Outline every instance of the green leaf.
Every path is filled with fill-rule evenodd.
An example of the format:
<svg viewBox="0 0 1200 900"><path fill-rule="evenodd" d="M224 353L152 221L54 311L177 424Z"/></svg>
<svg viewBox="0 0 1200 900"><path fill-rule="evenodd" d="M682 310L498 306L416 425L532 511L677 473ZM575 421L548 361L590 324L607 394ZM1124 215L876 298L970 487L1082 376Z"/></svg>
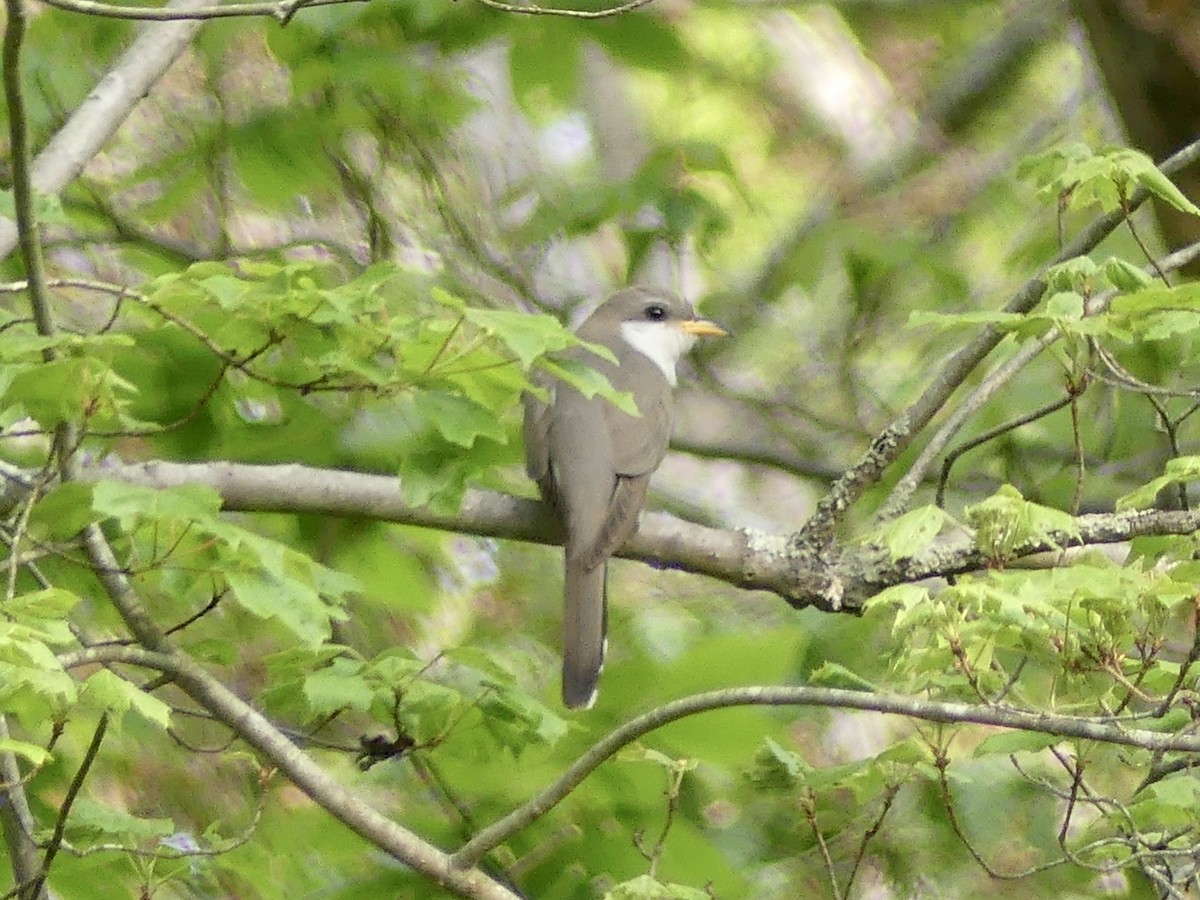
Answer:
<svg viewBox="0 0 1200 900"><path fill-rule="evenodd" d="M30 525L56 540L65 540L73 537L94 520L91 484L72 481L58 484L38 500L30 514Z"/></svg>
<svg viewBox="0 0 1200 900"><path fill-rule="evenodd" d="M48 428L98 414L112 417L137 393L133 385L119 376L98 356L70 357L11 367L6 385L0 380L0 403L20 406L42 426Z"/></svg>
<svg viewBox="0 0 1200 900"><path fill-rule="evenodd" d="M1200 784L1189 774L1185 773L1162 779L1148 786L1139 793L1137 801L1127 808L1139 829L1150 830L1180 828L1194 825L1197 820L1197 811L1200 807Z"/></svg>
<svg viewBox="0 0 1200 900"><path fill-rule="evenodd" d="M1171 459L1167 462L1163 475L1156 478L1145 485L1120 497L1116 502L1116 510L1123 511L1142 509L1151 506L1158 493L1172 483L1185 483L1200 479L1200 456L1185 456Z"/></svg>
<svg viewBox="0 0 1200 900"><path fill-rule="evenodd" d="M928 589L918 585L908 584L900 584L888 588L868 599L864 605L864 611L869 612L876 609L894 608L906 610L925 603L931 598Z"/></svg>
<svg viewBox="0 0 1200 900"><path fill-rule="evenodd" d="M1128 148L1123 148L1113 152L1111 156L1115 163L1122 164L1131 175L1134 182L1180 211L1200 216L1200 209L1188 198L1154 165L1153 160L1142 152Z"/></svg>
<svg viewBox="0 0 1200 900"><path fill-rule="evenodd" d="M1054 319L1077 320L1083 318L1084 306L1083 297L1072 291L1054 293L1046 302L1046 313Z"/></svg>
<svg viewBox="0 0 1200 900"><path fill-rule="evenodd" d="M463 311L464 317L487 334L496 338L517 356L523 369L528 370L536 358L546 353L555 352L577 344L579 340L552 316L504 310L487 310L467 307Z"/></svg>
<svg viewBox="0 0 1200 900"><path fill-rule="evenodd" d="M993 561L1002 562L1019 546L1034 543L1046 543L1058 548L1060 540L1078 538L1079 532L1074 517L1064 512L1026 501L1012 485L1004 485L991 497L967 509L967 521L975 529L978 546Z"/></svg>
<svg viewBox="0 0 1200 900"><path fill-rule="evenodd" d="M1110 283L1119 290L1126 292L1131 292L1143 289L1153 284L1153 278L1139 267L1123 259L1113 257L1104 262L1103 273Z"/></svg>
<svg viewBox="0 0 1200 900"><path fill-rule="evenodd" d="M1082 293L1089 292L1101 269L1089 256L1079 256L1064 261L1047 269L1045 276L1048 291Z"/></svg>
<svg viewBox="0 0 1200 900"><path fill-rule="evenodd" d="M110 712L118 718L129 712L134 713L146 721L162 729L170 727L170 706L106 669L101 669L88 677L80 693L80 699L85 705Z"/></svg>
<svg viewBox="0 0 1200 900"><path fill-rule="evenodd" d="M803 757L784 748L771 738L767 736L755 756L753 768L747 773L747 777L758 789L772 791L789 790L797 785L812 768Z"/></svg>
<svg viewBox="0 0 1200 900"><path fill-rule="evenodd" d="M642 875L635 878L615 885L604 894L605 900L711 900L711 896L708 892L680 884L661 882L649 875Z"/></svg>
<svg viewBox="0 0 1200 900"><path fill-rule="evenodd" d="M72 807L68 825L68 832L77 839L82 836L98 839L110 839L123 844L134 846L170 836L176 829L172 820L163 818L142 818L98 803L86 797L80 797Z"/></svg>
<svg viewBox="0 0 1200 900"><path fill-rule="evenodd" d="M315 716L326 716L348 707L364 712L369 710L376 694L370 683L362 674L363 665L357 661L346 659L336 659L328 666L310 674L304 679L303 690L305 699Z"/></svg>
<svg viewBox="0 0 1200 900"><path fill-rule="evenodd" d="M58 710L77 701L77 689L75 680L66 672L46 641L56 639L59 628L46 628L0 619L0 703L4 709L20 710L31 699L36 699L53 710Z"/></svg>
<svg viewBox="0 0 1200 900"><path fill-rule="evenodd" d="M1193 724L1194 720L1191 712L1184 708L1177 707L1170 710L1163 716L1159 718L1140 720L1139 727L1148 731L1160 733L1175 733L1182 732Z"/></svg>
<svg viewBox="0 0 1200 900"><path fill-rule="evenodd" d="M484 408L468 398L438 390L416 391L407 408L414 414L434 426L447 441L467 449L473 447L477 438L484 437L500 443L506 443L508 433L495 412Z"/></svg>
<svg viewBox="0 0 1200 900"><path fill-rule="evenodd" d="M1144 341L1158 341L1170 339L1179 336L1188 336L1200 330L1200 321L1194 312L1179 310L1159 312L1146 317L1133 332Z"/></svg>
<svg viewBox="0 0 1200 900"><path fill-rule="evenodd" d="M9 738L0 738L0 753L11 753L22 757L35 766L40 767L50 761L51 755L45 748L31 743Z"/></svg>
<svg viewBox="0 0 1200 900"><path fill-rule="evenodd" d="M114 518L126 529L132 529L143 521L164 520L177 520L183 522L201 523L213 521L221 507L221 496L214 490L204 485L194 484L165 488L156 488L117 480L101 480L92 485L92 509L101 516Z"/></svg>
<svg viewBox="0 0 1200 900"><path fill-rule="evenodd" d="M1188 282L1174 287L1154 285L1114 298L1110 306L1111 311L1133 318L1143 316L1162 310L1195 310L1200 308L1200 282Z"/></svg>
<svg viewBox="0 0 1200 900"><path fill-rule="evenodd" d="M80 601L80 597L66 589L52 587L19 594L3 604L4 617L14 620L30 620L47 619L54 620L62 618Z"/></svg>
<svg viewBox="0 0 1200 900"><path fill-rule="evenodd" d="M1059 146L1022 162L1018 173L1034 180L1042 194L1060 201L1064 199L1075 209L1097 202L1107 211L1115 210L1130 198L1134 185L1140 186L1181 211L1200 215L1200 210L1164 175L1144 153L1128 148L1108 148L1096 153L1085 145L1076 143Z"/></svg>
<svg viewBox="0 0 1200 900"><path fill-rule="evenodd" d="M252 282L246 279L239 278L228 272L223 272L205 278L196 280L195 284L215 300L221 308L227 311L232 311L243 305L254 290L254 286Z"/></svg>
<svg viewBox="0 0 1200 900"><path fill-rule="evenodd" d="M977 757L995 754L1008 754L1020 752L1037 752L1062 742L1064 738L1060 736L1031 731L1013 730L990 735L975 748L973 755Z"/></svg>
<svg viewBox="0 0 1200 900"><path fill-rule="evenodd" d="M585 363L567 358L546 358L540 359L538 366L550 374L573 387L586 397L601 396L613 403L617 408L631 415L641 416L631 393L616 390L604 375Z"/></svg>
<svg viewBox="0 0 1200 900"><path fill-rule="evenodd" d="M347 594L358 589L358 582L352 577L320 565L309 557L280 543L219 519L204 526L204 530L225 543L229 551L223 563L223 574L239 605L258 617L275 619L311 648L329 638L331 620L345 617L339 606Z"/></svg>
<svg viewBox="0 0 1200 900"><path fill-rule="evenodd" d="M484 725L493 738L516 756L529 746L536 744L553 746L567 733L568 725L559 715L531 697L517 690L497 686L480 698L478 705L484 716Z"/></svg>
<svg viewBox="0 0 1200 900"><path fill-rule="evenodd" d="M894 562L900 559L916 556L930 545L949 519L944 510L930 504L913 510L880 526L870 537L871 542L881 541L889 551L890 559Z"/></svg>
<svg viewBox="0 0 1200 900"><path fill-rule="evenodd" d="M301 579L279 574L278 567L265 568L229 569L224 573L238 603L248 611L262 618L274 618L306 644L314 646L329 638L332 611L312 588Z"/></svg>
<svg viewBox="0 0 1200 900"><path fill-rule="evenodd" d="M80 601L80 596L61 588L47 588L17 595L3 605L3 611L7 619L27 627L31 637L53 646L69 646L76 640L69 627L68 614Z"/></svg>

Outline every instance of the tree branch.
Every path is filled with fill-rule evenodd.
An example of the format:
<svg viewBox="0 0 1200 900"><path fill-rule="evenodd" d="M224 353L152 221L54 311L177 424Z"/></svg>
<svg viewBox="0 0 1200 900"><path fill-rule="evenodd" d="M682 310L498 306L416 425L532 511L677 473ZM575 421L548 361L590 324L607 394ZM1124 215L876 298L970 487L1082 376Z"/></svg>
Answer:
<svg viewBox="0 0 1200 900"><path fill-rule="evenodd" d="M161 654L134 647L106 645L59 654L60 664L67 669L98 664L124 663L168 673L186 693L287 773L306 793L358 833L395 856L410 862L414 841L421 853L415 865L428 875L427 863L446 878L438 882L456 889L457 876L483 875L472 868L483 856L553 808L601 764L629 744L667 724L706 711L741 706L804 706L863 710L946 724L973 724L1016 729L1162 752L1200 753L1200 734L1158 732L1126 725L1146 719L1103 717L1076 717L1031 711L1003 705L978 706L896 695L807 686L745 686L702 693L672 701L626 722L601 739L537 796L484 829L452 855L445 854L379 814L316 766L265 718L192 661L177 654ZM471 896L512 898L504 888L499 892L465 894Z"/></svg>
<svg viewBox="0 0 1200 900"><path fill-rule="evenodd" d="M650 4L654 0L629 0L614 7L597 10L581 10L557 7L543 7L533 3L514 4L497 0L476 0L483 5L502 12L529 15L544 15L583 19L599 19L617 16Z"/></svg>
<svg viewBox="0 0 1200 900"><path fill-rule="evenodd" d="M48 5L67 11L88 15L131 20L180 22L190 20L197 21L220 18L270 16L285 24L302 8L364 2L370 0L269 0L261 2L203 6L197 4L181 9L179 4L170 4L164 8L147 8L105 3L94 0L41 0Z"/></svg>
<svg viewBox="0 0 1200 900"><path fill-rule="evenodd" d="M40 873L37 880L37 888L43 887L55 858L62 847L66 829L72 807L98 755L108 727L108 713L103 713L100 718L91 740L78 769L70 782L65 796L60 807L58 817L44 855Z"/></svg>
<svg viewBox="0 0 1200 900"><path fill-rule="evenodd" d="M1027 365L1062 336L1057 328L1053 328L1039 338L1029 342L985 378L962 402L958 403L896 485L877 518L882 521L903 514L920 483L924 480L937 457L969 419L981 409L1000 389L1006 385ZM1147 266L1147 270L1175 271L1187 265L1200 256L1200 241L1173 252ZM1089 315L1104 311L1117 293L1112 292L1090 304Z"/></svg>
<svg viewBox="0 0 1200 900"><path fill-rule="evenodd" d="M370 0L268 0L260 2L207 6L196 5L189 9L149 8L107 3L96 0L41 0L48 5L67 11L81 14L120 19L151 21L170 21L203 20L221 18L271 16L285 26L299 10L310 7L366 2ZM483 5L501 12L529 15L545 15L581 19L600 19L620 15L650 4L655 0L629 0L614 7L597 10L584 10L556 7L544 7L533 3L523 4L506 3L501 0L476 0Z"/></svg>
<svg viewBox="0 0 1200 900"><path fill-rule="evenodd" d="M221 462L190 464L158 461L114 467L94 467L79 474L82 479L94 481L110 478L162 489L189 484L203 484L220 493L226 511L303 512L325 515L377 519L454 532L548 544L560 542L556 527L540 502L491 491L469 490L458 513L444 514L405 503L397 477L285 464L273 466ZM805 566L788 548L786 537L750 529L724 530L693 524L659 513L646 515L637 534L621 548L618 555L708 575L744 588L771 590L798 606L816 605L831 609L826 603L828 575ZM6 505L0 493L0 510ZM14 500L20 487L11 490Z"/></svg>
<svg viewBox="0 0 1200 900"><path fill-rule="evenodd" d="M132 110L191 41L200 26L197 20L145 28L112 68L100 79L84 101L32 163L31 182L35 193L53 196L59 194L83 169L89 160L97 154ZM0 260L8 256L17 244L17 225L12 221L0 217ZM198 6L201 0L173 0L167 8L184 10Z"/></svg>
<svg viewBox="0 0 1200 900"><path fill-rule="evenodd" d="M1140 729L1127 729L1118 721L1064 716L1028 711L1006 706L978 706L832 688L799 686L779 687L746 686L698 694L673 701L626 722L596 743L541 793L506 816L481 831L451 857L454 866L473 866L478 860L558 804L594 770L623 747L670 722L710 710L740 706L806 706L861 710L900 715L929 722L990 725L1154 750L1194 752L1200 750L1200 735L1168 734Z"/></svg>
<svg viewBox="0 0 1200 900"><path fill-rule="evenodd" d="M952 356L922 394L874 439L861 460L841 477L818 503L813 515L797 537L797 544L811 552L828 546L837 527L849 509L883 473L911 444L917 435L942 408L974 369L1004 339L1005 331L989 326ZM1003 311L1009 313L1025 313L1036 307L1045 289L1044 272L1051 266L1087 253L1093 249L1147 199L1149 193L1140 187L1131 196L1128 205L1098 218L1004 304ZM1200 158L1200 140L1196 140L1161 164L1158 169L1169 176Z"/></svg>
<svg viewBox="0 0 1200 900"><path fill-rule="evenodd" d="M797 608L811 605L827 611L857 612L865 600L889 586L985 569L993 562L967 536L940 542L916 556L893 561L883 549L868 545L847 548L835 562L821 562L796 551L789 536L748 529L718 529L685 522L662 513L648 513L637 532L616 555L708 575L741 588L770 590ZM228 511L299 513L382 520L453 532L547 544L560 542L555 526L540 502L491 491L470 490L457 514L443 514L404 503L398 478L289 464L273 466L222 462L198 463L149 462L111 467L88 467L77 473L81 481L113 479L160 489L199 484L216 490ZM1073 520L1077 532L1050 533L1043 539L1012 548L1009 562L1061 548L1124 542L1143 535L1183 535L1200 529L1200 511L1147 511L1080 515ZM0 511L18 500L27 488L14 478L0 494Z"/></svg>
<svg viewBox="0 0 1200 900"><path fill-rule="evenodd" d="M348 790L314 762L265 717L191 659L177 652L156 652L137 647L106 645L61 655L59 660L65 668L106 663L124 663L172 675L173 683L289 777L298 788L346 826L399 861L410 866L459 896L487 900L517 900L517 896L475 867L451 865L451 856L374 809L367 798Z"/></svg>
<svg viewBox="0 0 1200 900"><path fill-rule="evenodd" d="M26 0L5 0L6 17L1 63L12 162L13 196L16 215L21 228L20 241L23 260L29 281L29 294L34 318L40 334L48 334L53 330L46 299L42 259L29 176L30 157L28 125L24 107L21 67L21 52L27 25ZM39 900L47 896L42 863L38 858L31 834L34 824L15 754L11 749L0 750L0 829L4 836L19 897L23 900ZM8 738L8 719L0 714L0 738ZM53 358L53 350L46 349L46 357ZM11 551L15 556L18 551L15 543Z"/></svg>
<svg viewBox="0 0 1200 900"><path fill-rule="evenodd" d="M14 895L23 900L46 900L48 895L44 885L40 881L42 863L32 836L33 820L24 789L24 780L14 753L10 751L0 753L0 830L11 864L14 884ZM0 714L0 740L9 740L7 717Z"/></svg>

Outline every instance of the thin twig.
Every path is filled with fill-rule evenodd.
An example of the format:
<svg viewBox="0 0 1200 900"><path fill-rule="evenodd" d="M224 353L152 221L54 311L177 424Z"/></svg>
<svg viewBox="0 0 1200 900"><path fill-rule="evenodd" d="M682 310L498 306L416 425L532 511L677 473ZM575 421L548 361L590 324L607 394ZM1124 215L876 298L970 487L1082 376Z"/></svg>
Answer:
<svg viewBox="0 0 1200 900"><path fill-rule="evenodd" d="M847 896L851 895L853 885L865 856L869 842L878 834L886 818L901 787L899 783L889 783L884 787L882 806L879 813L869 828L865 831L861 840L844 889Z"/></svg>
<svg viewBox="0 0 1200 900"><path fill-rule="evenodd" d="M800 799L800 804L820 852L834 900L842 900L843 894L838 882L836 869L816 816L815 796L811 788L806 788Z"/></svg>
<svg viewBox="0 0 1200 900"><path fill-rule="evenodd" d="M1167 438L1169 452L1172 459L1181 455L1178 431L1183 419L1190 415L1200 404L1194 404L1179 421L1172 420L1164 402L1152 394L1144 394L1147 400L1153 408ZM1187 510L1190 507L1186 482L1179 482L1176 487L1180 508Z"/></svg>
<svg viewBox="0 0 1200 900"><path fill-rule="evenodd" d="M802 543L821 545L827 543L850 507L880 478L885 470L902 454L962 385L968 376L996 347L1007 333L990 325L952 356L922 394L873 440L864 456L836 482L822 499L799 537ZM1127 205L1097 218L1005 303L1002 310L1008 313L1026 313L1037 306L1045 290L1044 272L1052 266L1084 254L1093 249L1149 197L1149 192L1139 188L1131 196ZM910 468L885 505L884 516L893 516L901 512L924 476L924 469L915 472ZM1160 164L1159 172L1168 175L1181 170L1200 158L1200 140L1195 140Z"/></svg>
<svg viewBox="0 0 1200 900"><path fill-rule="evenodd" d="M1034 410L1024 415L995 427L974 438L959 445L949 452L944 459L936 493L935 503L940 509L945 507L945 494L951 470L959 458L964 454L994 439L1045 417L1063 408L1072 402L1072 396L1068 394L1058 400Z"/></svg>
<svg viewBox="0 0 1200 900"><path fill-rule="evenodd" d="M1136 244L1143 254L1148 264L1154 271L1159 280L1167 287L1171 286L1166 273L1159 265L1154 256L1146 245L1136 227L1132 214L1132 210L1126 210L1126 222L1128 229ZM1125 199L1122 195L1121 200L1122 207L1126 205Z"/></svg>
<svg viewBox="0 0 1200 900"><path fill-rule="evenodd" d="M170 8L144 8L98 2L94 0L44 0L48 5L67 11L94 16L145 21L172 22L234 17L271 16L284 25L302 8L363 2L368 0L278 0L274 2L249 3L174 9Z"/></svg>
<svg viewBox="0 0 1200 900"><path fill-rule="evenodd" d="M80 764L68 787L59 811L52 834L46 848L37 885L39 889L43 886L50 871L51 866L61 847L71 809L98 755L108 727L108 713L102 713Z"/></svg>
<svg viewBox="0 0 1200 900"><path fill-rule="evenodd" d="M949 760L941 748L931 745L934 752L934 761L938 774L938 780L942 796L942 805L946 813L948 822L952 830L972 858L990 877L1000 880L1020 880L1040 871L1040 867L1036 866L1014 872L1003 872L996 869L986 860L965 833L957 817L947 775Z"/></svg>
<svg viewBox="0 0 1200 900"><path fill-rule="evenodd" d="M577 10L558 7L544 7L533 4L524 5L507 3L500 0L476 0L483 5L502 12L529 15L543 15L582 19L600 19L621 15L650 4L655 0L630 0L617 6L599 10Z"/></svg>

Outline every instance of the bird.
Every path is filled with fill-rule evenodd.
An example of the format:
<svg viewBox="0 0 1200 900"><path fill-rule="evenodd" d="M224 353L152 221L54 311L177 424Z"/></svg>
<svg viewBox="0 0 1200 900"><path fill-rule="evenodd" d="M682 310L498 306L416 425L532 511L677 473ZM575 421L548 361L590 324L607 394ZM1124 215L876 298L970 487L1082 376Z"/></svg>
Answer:
<svg viewBox="0 0 1200 900"><path fill-rule="evenodd" d="M588 397L563 380L544 378L541 394L525 393L523 426L527 471L560 524L564 549L564 611L562 635L562 701L567 708L590 708L595 702L607 644L606 570L608 559L637 529L651 476L665 457L672 425L672 389L677 383L677 361L702 336L724 336L728 332L713 321L697 317L691 303L673 293L653 287L635 286L622 289L603 302L575 331L579 339L606 347L616 359L615 363L579 345L561 354L603 373L616 390L630 392L641 416L631 415L599 395Z"/></svg>

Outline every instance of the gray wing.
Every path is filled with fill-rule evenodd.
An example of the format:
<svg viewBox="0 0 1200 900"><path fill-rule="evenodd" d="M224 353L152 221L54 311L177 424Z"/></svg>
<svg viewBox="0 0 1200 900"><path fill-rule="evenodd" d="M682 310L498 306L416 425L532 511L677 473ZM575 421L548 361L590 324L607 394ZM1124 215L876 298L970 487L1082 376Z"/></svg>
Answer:
<svg viewBox="0 0 1200 900"><path fill-rule="evenodd" d="M550 394L550 403L545 402L528 391L522 395L524 409L523 432L525 447L526 470L529 477L539 485L545 498L545 484L550 474L550 452L548 440L551 404L554 398L554 385L546 379L535 376L535 382L546 389Z"/></svg>
<svg viewBox="0 0 1200 900"><path fill-rule="evenodd" d="M642 369L633 394L641 416L631 416L610 403L605 402L605 412L609 433L615 436L614 466L619 474L633 477L650 475L661 463L666 453L672 425L672 399L670 385L651 364L636 360L624 359L622 369ZM625 376L613 381L619 388L627 391Z"/></svg>
<svg viewBox="0 0 1200 900"><path fill-rule="evenodd" d="M556 389L552 417L547 410L539 425L535 420L535 428L544 427L544 457L538 445L536 433L532 442L538 457L529 461L532 469L544 465L543 493L555 506L565 530L567 556L591 555L588 551L603 527L617 482L612 443L606 427L604 408L606 402L597 397L586 398L569 386L559 384Z"/></svg>
<svg viewBox="0 0 1200 900"><path fill-rule="evenodd" d="M614 455L614 468L621 475L631 477L648 476L656 470L665 456L671 425L671 412L669 403L653 403L640 398L637 403L643 417L633 417L607 403L605 411L610 433L620 436Z"/></svg>
<svg viewBox="0 0 1200 900"><path fill-rule="evenodd" d="M582 557L583 564L589 568L602 564L623 544L630 538L637 529L641 512L644 506L649 482L649 475L632 477L618 476L610 501L604 525Z"/></svg>

